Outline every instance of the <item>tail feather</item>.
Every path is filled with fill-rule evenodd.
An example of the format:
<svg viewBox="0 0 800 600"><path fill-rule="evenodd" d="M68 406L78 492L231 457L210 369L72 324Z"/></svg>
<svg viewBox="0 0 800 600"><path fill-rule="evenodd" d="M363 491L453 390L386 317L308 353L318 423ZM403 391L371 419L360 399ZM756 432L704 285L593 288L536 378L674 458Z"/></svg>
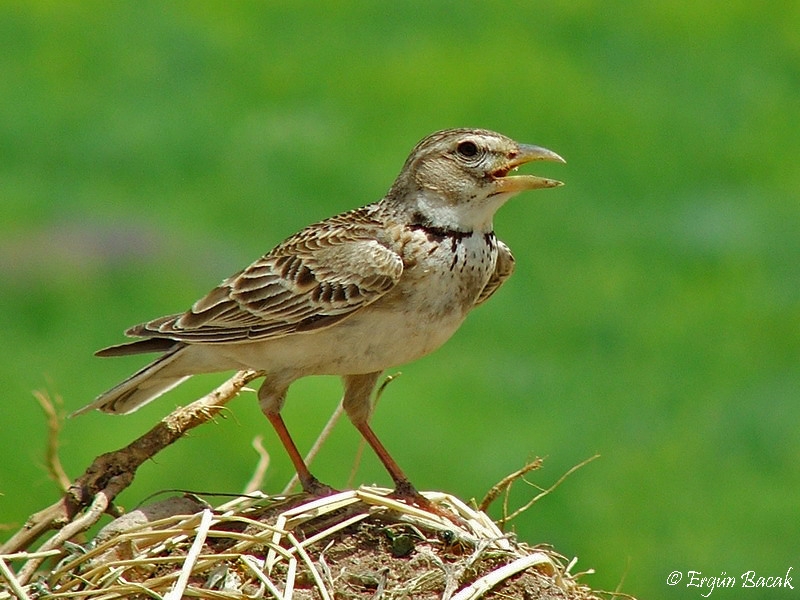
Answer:
<svg viewBox="0 0 800 600"><path fill-rule="evenodd" d="M132 354L159 352L168 352L181 344L172 339L162 338L147 338L144 339L112 346L104 348L96 352L94 356L103 357L109 357L124 356Z"/></svg>
<svg viewBox="0 0 800 600"><path fill-rule="evenodd" d="M170 374L170 367L186 346L178 343L173 345L167 352L114 387L99 396L90 404L74 412L71 416L76 416L97 409L106 413L121 414L129 414L175 387L191 376Z"/></svg>

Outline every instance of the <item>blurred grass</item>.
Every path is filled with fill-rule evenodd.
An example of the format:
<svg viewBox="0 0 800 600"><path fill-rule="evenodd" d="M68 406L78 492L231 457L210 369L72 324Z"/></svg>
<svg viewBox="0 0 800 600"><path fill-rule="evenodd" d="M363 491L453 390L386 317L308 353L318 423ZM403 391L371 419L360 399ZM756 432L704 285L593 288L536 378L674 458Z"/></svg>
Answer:
<svg viewBox="0 0 800 600"><path fill-rule="evenodd" d="M93 350L121 340L122 329L141 320L182 309L215 284L309 222L381 197L416 140L436 129L452 126L484 126L560 152L569 165L538 165L535 171L567 181L565 189L522 196L500 211L495 227L518 256L518 274L441 351L412 365L389 387L375 416L375 428L418 485L475 497L533 455L546 455L545 470L532 478L544 486L596 451L602 455L516 522L522 539L550 543L599 571L590 583L647 597L684 597L686 587L664 585L670 570L782 573L798 559L800 335L800 168L800 11L795 3L673 1L623 6L584 0L570 3L413 3L195 3L9 2L0 5L0 77L0 292L4 355L0 365L7 414L0 424L0 521L18 524L57 495L43 472L44 422L30 392L41 388L62 395L70 412L141 365L141 360L95 360ZM273 456L267 487L278 491L292 471L251 397L235 401L229 418L190 437L144 467L122 503L129 507L160 488L236 491L244 485L256 460L248 442L262 431ZM96 455L126 443L170 409L206 391L219 377L192 380L155 405L122 420L96 414L66 423L61 456L73 477ZM335 379L317 378L299 382L291 390L285 416L303 448L309 445L340 394ZM314 468L327 483L344 486L358 442L350 428L339 427ZM387 482L375 460L367 455L356 480ZM513 496L520 503L534 492L519 486Z"/></svg>

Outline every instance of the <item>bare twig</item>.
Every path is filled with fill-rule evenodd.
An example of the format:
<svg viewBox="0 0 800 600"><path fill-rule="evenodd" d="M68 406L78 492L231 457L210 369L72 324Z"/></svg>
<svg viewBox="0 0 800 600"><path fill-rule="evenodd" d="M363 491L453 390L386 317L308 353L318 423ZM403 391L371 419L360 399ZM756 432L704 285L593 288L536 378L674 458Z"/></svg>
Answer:
<svg viewBox="0 0 800 600"><path fill-rule="evenodd" d="M63 468L58 453L59 437L63 422L62 399L58 395L52 400L47 392L35 391L33 394L47 417L48 441L46 451L46 465L49 476L59 485L61 491L66 492L70 486L71 482Z"/></svg>
<svg viewBox="0 0 800 600"><path fill-rule="evenodd" d="M110 501L107 495L102 491L96 495L88 511L80 517L74 519L63 527L60 531L41 546L40 552L45 552L54 549L61 549L64 543L74 536L86 530L99 520L103 514L108 508ZM21 583L27 583L44 560L46 556L35 556L27 561L19 571L18 578Z"/></svg>
<svg viewBox="0 0 800 600"><path fill-rule="evenodd" d="M599 457L599 454L595 454L570 468L553 484L549 487L543 490L524 505L508 515L505 515L500 519L496 522L502 527L515 518L527 510L542 498L549 494L565 481L571 474Z"/></svg>
<svg viewBox="0 0 800 600"><path fill-rule="evenodd" d="M0 554L12 554L28 548L42 535L51 529L60 529L69 522L69 511L66 495L57 502L46 508L31 515L21 529L0 548Z"/></svg>
<svg viewBox="0 0 800 600"><path fill-rule="evenodd" d="M263 436L259 435L252 440L252 445L259 457L259 459L253 474L244 489L244 495L252 494L260 489L266 472L269 466L270 460L269 454L263 445Z"/></svg>
<svg viewBox="0 0 800 600"><path fill-rule="evenodd" d="M532 461L527 463L520 469L508 475L502 479L489 490L479 504L478 509L483 512L486 512L490 506L503 491L509 489L515 480L520 478L529 472L537 469L541 467L543 460L538 457Z"/></svg>

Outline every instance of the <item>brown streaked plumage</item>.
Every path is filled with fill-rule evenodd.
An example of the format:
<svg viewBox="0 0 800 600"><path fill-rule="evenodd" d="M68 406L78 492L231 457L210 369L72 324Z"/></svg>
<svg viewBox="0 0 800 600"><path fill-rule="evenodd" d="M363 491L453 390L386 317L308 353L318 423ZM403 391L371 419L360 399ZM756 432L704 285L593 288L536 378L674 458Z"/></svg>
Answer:
<svg viewBox="0 0 800 600"><path fill-rule="evenodd" d="M100 357L145 352L163 352L160 357L77 412L95 409L118 414L129 413L156 398L194 374L247 368L267 373L258 393L261 408L276 430L296 469L304 490L314 493L327 491L307 469L279 414L291 382L308 375L331 374L343 377L345 411L392 475L397 493L419 503L425 503L369 427L372 393L381 372L434 351L455 332L471 309L487 300L514 271L514 259L508 247L494 237L492 216L505 201L521 191L559 186L561 182L529 175L509 176L519 165L536 160L564 161L556 154L543 148L520 144L500 134L481 129L455 129L436 132L416 144L387 195L379 201L308 226L201 298L185 313L162 317L130 328L126 334L144 339L98 351Z"/></svg>

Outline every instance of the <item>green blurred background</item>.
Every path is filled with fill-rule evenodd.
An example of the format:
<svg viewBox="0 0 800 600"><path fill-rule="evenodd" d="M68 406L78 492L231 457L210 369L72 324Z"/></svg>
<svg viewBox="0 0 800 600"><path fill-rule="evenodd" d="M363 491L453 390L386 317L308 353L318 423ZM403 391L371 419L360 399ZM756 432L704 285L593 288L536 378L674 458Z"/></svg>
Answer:
<svg viewBox="0 0 800 600"><path fill-rule="evenodd" d="M696 598L700 590L664 583L672 570L783 575L790 566L800 578L800 401L800 5L796 2L527 2L313 3L5 2L0 5L0 259L3 415L0 425L0 522L14 526L58 497L44 470L45 423L31 390L48 390L73 411L143 364L142 357L104 361L91 356L97 348L122 341L122 330L138 321L182 310L221 280L308 223L380 198L417 140L436 129L455 126L487 127L558 151L569 163L525 169L565 180L565 188L526 194L510 202L496 217L496 232L516 251L517 274L441 351L406 367L382 398L373 426L419 487L480 498L492 484L537 454L547 461L530 479L544 487L594 452L601 455L514 523L520 538L581 558L575 570L596 568L588 583L645 597ZM164 487L239 492L257 461L249 441L262 432L273 458L264 487L278 492L292 473L289 464L251 395L235 400L228 418L200 429L141 468L135 484L118 500L128 508ZM66 422L60 454L70 476L77 477L96 455L128 443L176 405L187 403L223 379L210 375L193 381L127 419L94 414ZM293 386L284 414L301 447L308 448L340 396L336 378L311 378ZM322 451L313 471L333 486L345 486L359 439L344 422ZM357 482L389 482L371 454L358 471ZM511 499L515 507L537 492L520 483ZM784 597L774 590L746 590L748 599ZM717 590L713 597L736 597L742 591Z"/></svg>

